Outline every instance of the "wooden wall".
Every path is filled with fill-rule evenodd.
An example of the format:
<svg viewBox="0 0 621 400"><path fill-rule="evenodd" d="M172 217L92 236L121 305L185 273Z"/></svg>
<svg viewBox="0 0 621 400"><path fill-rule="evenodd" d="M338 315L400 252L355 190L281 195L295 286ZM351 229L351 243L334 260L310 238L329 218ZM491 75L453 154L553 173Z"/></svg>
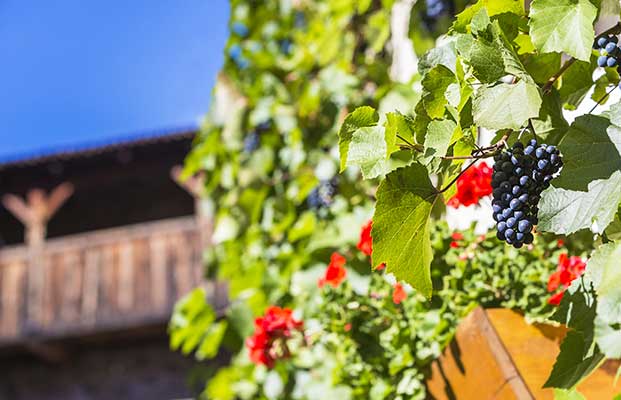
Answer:
<svg viewBox="0 0 621 400"><path fill-rule="evenodd" d="M177 299L202 282L201 246L195 216L189 216L68 236L50 240L45 243L43 256L32 265L29 264L28 250L24 245L0 249L0 345L12 344L27 339L37 340L65 336L72 336L110 330L122 329L147 323L166 322Z"/></svg>

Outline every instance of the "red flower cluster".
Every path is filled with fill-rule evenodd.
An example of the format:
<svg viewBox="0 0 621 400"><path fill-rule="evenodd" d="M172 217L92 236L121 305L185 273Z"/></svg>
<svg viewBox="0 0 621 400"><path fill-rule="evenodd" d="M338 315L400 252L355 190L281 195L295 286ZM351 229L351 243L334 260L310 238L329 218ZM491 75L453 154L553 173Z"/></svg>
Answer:
<svg viewBox="0 0 621 400"><path fill-rule="evenodd" d="M362 253L368 256L372 256L372 238L371 236L372 220L370 220L365 224L363 225L361 229L359 243L358 241L357 247ZM385 268L385 264L383 263L377 266L376 270L381 270Z"/></svg>
<svg viewBox="0 0 621 400"><path fill-rule="evenodd" d="M463 173L456 182L457 192L448 202L447 204L455 208L459 207L460 205L469 206L478 203L479 199L492 193L491 181L492 177L492 169L484 161L475 165Z"/></svg>
<svg viewBox="0 0 621 400"><path fill-rule="evenodd" d="M335 288L339 286L341 282L345 279L347 272L344 267L346 260L343 256L336 252L331 255L331 259L329 264L326 269L324 277L320 278L318 285L321 289L327 283Z"/></svg>
<svg viewBox="0 0 621 400"><path fill-rule="evenodd" d="M577 256L568 257L567 253L559 255L559 261L557 269L549 278L547 289L550 293L557 291L558 287L562 287L560 291L553 295L548 299L548 303L556 306L560 304L565 291L569 286L573 280L581 276L584 272L586 265L582 258Z"/></svg>
<svg viewBox="0 0 621 400"><path fill-rule="evenodd" d="M463 240L464 238L463 234L462 234L459 232L454 232L451 236L452 240L450 244L451 249L452 248L456 248L460 247L459 241Z"/></svg>
<svg viewBox="0 0 621 400"><path fill-rule="evenodd" d="M295 320L292 315L292 310L287 308L281 308L277 306L270 306L266 311L264 316L255 319L255 330L254 335L246 339L246 345L249 351L251 361L258 365L262 364L270 368L274 367L276 360L286 358L291 355L287 346L287 339L291 337L293 331L301 331L303 327L303 322Z"/></svg>
<svg viewBox="0 0 621 400"><path fill-rule="evenodd" d="M392 297L394 303L398 305L399 304L406 299L407 299L407 294L403 287L400 283L396 283L394 286Z"/></svg>

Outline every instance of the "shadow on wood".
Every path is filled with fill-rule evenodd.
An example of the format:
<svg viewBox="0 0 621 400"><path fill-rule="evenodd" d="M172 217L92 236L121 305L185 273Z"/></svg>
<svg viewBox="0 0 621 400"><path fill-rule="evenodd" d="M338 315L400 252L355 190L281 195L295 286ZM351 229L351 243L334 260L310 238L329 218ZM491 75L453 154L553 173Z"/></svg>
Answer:
<svg viewBox="0 0 621 400"><path fill-rule="evenodd" d="M478 307L459 325L455 338L442 355L432 366L432 374L427 383L431 397L438 400L532 399L553 399L553 389L542 389L559 351L559 345L566 333L566 328L540 324L529 325L521 315L514 311L503 309L484 310ZM593 374L578 387L587 399L612 399L616 393L621 392L621 384L613 387L616 371L619 366L619 362L608 362Z"/></svg>

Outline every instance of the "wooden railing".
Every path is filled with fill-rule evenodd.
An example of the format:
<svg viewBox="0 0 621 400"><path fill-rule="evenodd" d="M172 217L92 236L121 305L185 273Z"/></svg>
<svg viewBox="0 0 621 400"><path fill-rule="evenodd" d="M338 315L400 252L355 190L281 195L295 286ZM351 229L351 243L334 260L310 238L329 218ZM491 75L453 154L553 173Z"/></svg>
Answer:
<svg viewBox="0 0 621 400"><path fill-rule="evenodd" d="M197 220L194 216L183 217L51 239L46 241L39 257L33 258L27 245L0 249L0 345L32 340L79 335L167 321L174 303L178 298L202 282L201 243Z"/></svg>

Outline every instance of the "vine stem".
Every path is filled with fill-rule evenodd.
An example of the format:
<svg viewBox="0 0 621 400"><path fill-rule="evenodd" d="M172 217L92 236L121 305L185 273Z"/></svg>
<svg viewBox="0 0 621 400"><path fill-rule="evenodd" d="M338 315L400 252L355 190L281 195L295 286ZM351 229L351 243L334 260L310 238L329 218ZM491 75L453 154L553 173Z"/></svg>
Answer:
<svg viewBox="0 0 621 400"><path fill-rule="evenodd" d="M438 191L438 193L442 193L449 189L452 185L456 183L459 178L470 168L476 163L478 159L475 159L467 165L459 174L448 183L445 187Z"/></svg>
<svg viewBox="0 0 621 400"><path fill-rule="evenodd" d="M512 132L507 132L494 144L485 148L474 151L482 154L478 155L474 154L470 156L451 156L443 157L443 159L472 159L473 161L468 164L464 169L443 188L437 191L438 193L442 193L449 189L452 185L456 183L459 178L480 159L490 157L495 155L500 149L506 145L506 142Z"/></svg>
<svg viewBox="0 0 621 400"><path fill-rule="evenodd" d="M551 89L553 85L561 76L576 60L573 56L567 60L555 74L551 77L548 80L542 88L544 94L548 93ZM612 27L604 31L595 37L595 42L601 37L605 36L609 34L616 34L621 33L621 22L619 22Z"/></svg>
<svg viewBox="0 0 621 400"><path fill-rule="evenodd" d="M607 97L617 88L616 84L612 89L605 93L604 96L601 97L591 109L588 113L589 114L591 114Z"/></svg>

